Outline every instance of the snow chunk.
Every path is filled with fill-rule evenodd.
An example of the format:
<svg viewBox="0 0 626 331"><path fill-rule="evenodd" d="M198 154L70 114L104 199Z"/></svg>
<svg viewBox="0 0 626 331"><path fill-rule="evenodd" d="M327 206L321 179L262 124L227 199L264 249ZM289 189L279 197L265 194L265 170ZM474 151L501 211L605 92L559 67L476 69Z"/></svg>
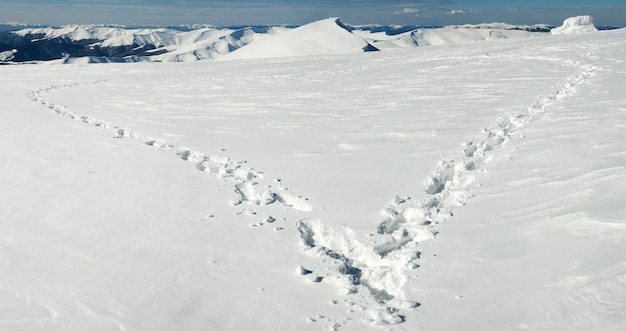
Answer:
<svg viewBox="0 0 626 331"><path fill-rule="evenodd" d="M564 21L562 26L555 28L551 30L551 34L576 34L592 32L597 32L597 30L593 23L593 18L590 16L579 16L575 17L568 18Z"/></svg>

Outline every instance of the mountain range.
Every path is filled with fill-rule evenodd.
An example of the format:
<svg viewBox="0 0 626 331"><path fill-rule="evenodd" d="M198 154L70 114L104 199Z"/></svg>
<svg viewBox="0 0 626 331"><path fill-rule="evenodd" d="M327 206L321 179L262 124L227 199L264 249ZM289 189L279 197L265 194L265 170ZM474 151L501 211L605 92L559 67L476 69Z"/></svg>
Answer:
<svg viewBox="0 0 626 331"><path fill-rule="evenodd" d="M383 50L442 44L471 42L488 39L517 38L547 33L552 27L545 25L512 25L501 23L439 27L401 26L397 25L348 25L335 18L329 18L301 26L257 26L217 27L209 25L184 25L159 28L149 27L130 27L115 25L71 25L59 27L37 26L16 23L0 24L0 63L21 63L37 61L55 61L63 63L138 62L185 62L221 58L228 54L227 58L238 58L301 56ZM256 46L247 46L254 42Z"/></svg>

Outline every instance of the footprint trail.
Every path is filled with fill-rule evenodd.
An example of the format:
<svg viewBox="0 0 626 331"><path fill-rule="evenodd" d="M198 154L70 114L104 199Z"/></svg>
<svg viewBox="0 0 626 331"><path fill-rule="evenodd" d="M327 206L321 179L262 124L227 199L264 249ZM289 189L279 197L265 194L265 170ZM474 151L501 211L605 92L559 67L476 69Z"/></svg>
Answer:
<svg viewBox="0 0 626 331"><path fill-rule="evenodd" d="M365 322L377 325L391 325L401 323L405 320L404 310L416 308L420 305L414 298L408 298L406 286L412 271L419 267L420 243L436 238L437 225L454 215L454 209L465 204L472 198L471 189L480 173L486 171L486 165L494 152L516 136L521 128L538 118L539 114L549 111L554 105L575 94L579 88L595 74L598 68L591 66L568 62L564 64L582 69L578 73L567 78L550 95L538 97L533 104L526 108L496 119L491 127L482 130L482 137L477 141L467 141L449 158L435 161L436 167L424 180L422 194L420 200L398 194L382 212L383 219L377 225L370 236L365 238L359 237L348 227L334 228L317 219L303 219L297 222L300 243L303 251L317 261L315 266L299 266L296 273L317 283L323 282L333 284L338 288L337 296L349 307L351 311L367 311L369 316ZM257 208L276 203L297 212L308 212L314 210L306 198L291 193L279 179L269 184L262 172L248 166L246 161L234 161L227 157L208 154L186 147L169 144L163 139L146 136L129 128L104 120L81 115L46 98L45 93L55 89L75 87L82 84L68 84L30 91L28 98L45 106L55 114L111 132L114 139L130 139L140 142L147 147L172 153L181 160L192 163L196 169L222 180L230 185L236 197L230 202L234 207L241 208L236 214L249 215L260 221L254 226L274 223L277 219L269 215L260 218ZM103 84L104 79L86 84Z"/></svg>
<svg viewBox="0 0 626 331"><path fill-rule="evenodd" d="M306 253L331 262L324 271L327 280L330 274L339 279L338 285L349 293L367 292L374 301L370 323L381 325L395 324L404 321L403 310L418 307L419 303L412 298L406 298L406 286L410 271L419 267L417 261L420 257L419 243L435 238L438 233L437 225L454 215L454 208L464 205L472 198L471 189L479 173L486 171L486 165L494 151L506 144L526 124L537 119L539 114L549 111L554 105L575 94L582 84L588 81L599 69L593 66L574 63L565 63L580 68L580 72L567 78L550 95L539 97L531 106L504 117L497 118L491 127L482 130L482 138L477 141L469 141L462 144L461 149L455 152L453 157L437 161L437 165L431 174L424 179L423 198L418 200L398 195L382 212L384 220L377 225L376 233L366 238L358 238L350 228L335 229L323 224L320 220L303 220L298 223L301 244Z"/></svg>
<svg viewBox="0 0 626 331"><path fill-rule="evenodd" d="M71 110L66 106L60 105L45 97L45 93L62 88L70 88L82 85L94 85L106 83L106 80L98 80L87 83L76 83L64 85L56 85L31 91L27 94L28 98L45 106L54 114L66 117L70 119L108 131L112 132L114 139L130 139L138 141L144 145L160 151L173 152L175 156L184 161L193 163L197 170L208 173L215 177L220 179L232 186L232 191L236 194L236 198L231 201L231 205L245 208L235 213L237 215L245 214L257 216L257 212L247 210L254 207L275 204L280 204L290 209L301 212L311 211L312 207L303 196L293 195L280 180L270 184L266 183L263 173L247 166L247 161L234 161L227 157L216 155L211 155L182 146L168 144L165 140L144 135L124 126L114 124L108 121L78 114Z"/></svg>

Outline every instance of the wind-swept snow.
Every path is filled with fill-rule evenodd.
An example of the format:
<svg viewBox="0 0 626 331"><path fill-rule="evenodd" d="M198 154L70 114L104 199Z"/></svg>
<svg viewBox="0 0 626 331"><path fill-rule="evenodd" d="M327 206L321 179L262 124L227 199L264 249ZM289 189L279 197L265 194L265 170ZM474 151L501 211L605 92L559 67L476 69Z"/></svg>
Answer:
<svg viewBox="0 0 626 331"><path fill-rule="evenodd" d="M625 29L598 33L540 37L379 52L341 54L330 57L310 56L288 59L178 63L0 66L6 89L1 89L0 142L4 148L0 163L0 329L103 330L382 329L622 329L626 327L626 209L622 201L626 191L626 96L623 92ZM334 20L319 21L320 34L342 28ZM231 55L247 48L292 33L295 29L254 41ZM304 41L312 32L292 34Z"/></svg>

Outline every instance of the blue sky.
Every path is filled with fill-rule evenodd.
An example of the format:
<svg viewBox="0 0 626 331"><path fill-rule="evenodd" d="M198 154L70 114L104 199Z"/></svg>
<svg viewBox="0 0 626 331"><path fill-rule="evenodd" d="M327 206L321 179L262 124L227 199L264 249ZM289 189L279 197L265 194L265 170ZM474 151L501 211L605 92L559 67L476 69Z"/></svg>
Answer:
<svg viewBox="0 0 626 331"><path fill-rule="evenodd" d="M567 17L582 15L592 15L597 25L626 26L626 0L426 0L422 1L348 0L234 0L228 1L198 0L0 0L0 22L16 22L57 25L98 23L134 25L162 25L202 23L218 25L286 24L303 24L330 17L340 17L345 23L356 24L376 23L381 24L443 25L469 23L502 22L517 24L528 24L543 23L558 25Z"/></svg>

